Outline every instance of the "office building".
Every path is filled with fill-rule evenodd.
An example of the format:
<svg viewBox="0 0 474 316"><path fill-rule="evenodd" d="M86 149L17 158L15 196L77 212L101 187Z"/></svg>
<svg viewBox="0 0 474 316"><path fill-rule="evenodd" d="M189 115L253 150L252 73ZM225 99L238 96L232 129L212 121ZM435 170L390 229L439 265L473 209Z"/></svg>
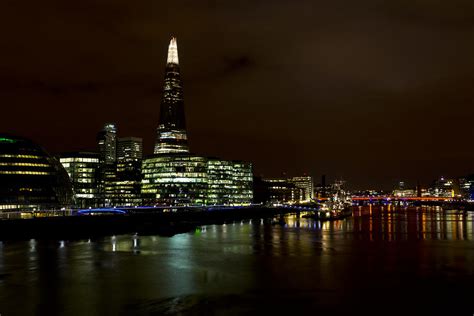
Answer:
<svg viewBox="0 0 474 316"><path fill-rule="evenodd" d="M208 186L206 204L211 205L241 205L248 204L252 201L253 197L252 183L253 179L252 166L247 162L222 160L215 158L209 158L207 162L207 180Z"/></svg>
<svg viewBox="0 0 474 316"><path fill-rule="evenodd" d="M440 177L440 178L434 181L433 182L432 186L428 189L430 196L437 197L450 198L454 198L458 190L456 190L456 185L455 180L451 179L447 179L444 177Z"/></svg>
<svg viewBox="0 0 474 316"><path fill-rule="evenodd" d="M296 203L301 202L304 195L304 190L300 188L296 187L296 185L287 179L277 178L265 178L267 179L262 179L267 191L267 198L265 202L273 204Z"/></svg>
<svg viewBox="0 0 474 316"><path fill-rule="evenodd" d="M116 157L117 161L122 161L130 159L136 159L141 160L143 155L143 142L142 138L134 137L124 137L122 138L118 138L117 145L117 152Z"/></svg>
<svg viewBox="0 0 474 316"><path fill-rule="evenodd" d="M133 137L126 137L122 138L119 138L117 144L117 151L116 174L113 193L111 197L111 204L115 206L136 206L141 205L141 175L142 153L143 147L141 138Z"/></svg>
<svg viewBox="0 0 474 316"><path fill-rule="evenodd" d="M99 175L100 167L99 156L97 153L83 152L78 152L74 153L65 153L60 156L60 161L62 165L67 172L72 185L75 199L75 207L80 208L98 207L100 199L99 190Z"/></svg>
<svg viewBox="0 0 474 316"><path fill-rule="evenodd" d="M163 97L160 108L160 119L158 129L158 134L153 155L144 159L142 165L142 196L144 204L151 205L239 205L251 203L253 195L252 188L252 168L251 164L235 161L229 161L199 156L191 154L188 148L183 98L182 84L181 82L176 39L172 38L169 46L163 91Z"/></svg>
<svg viewBox="0 0 474 316"><path fill-rule="evenodd" d="M143 160L142 169L142 194L143 202L148 205L203 205L206 203L207 187L207 178L206 169L207 159L203 157L176 154L174 155L155 155Z"/></svg>
<svg viewBox="0 0 474 316"><path fill-rule="evenodd" d="M206 205L241 205L250 204L253 198L252 185L252 164L236 161L230 161L191 155L176 154L174 155L154 155L145 159L142 166L142 192L143 202L148 205L175 205L184 206L191 205L195 206Z"/></svg>
<svg viewBox="0 0 474 316"><path fill-rule="evenodd" d="M117 136L116 138L117 130L116 125L112 123L108 123L104 125L102 130L98 133L97 138L98 147L101 163L108 165L114 164L116 160L116 142Z"/></svg>
<svg viewBox="0 0 474 316"><path fill-rule="evenodd" d="M288 179L289 182L294 184L296 188L299 188L303 190L301 198L301 202L308 202L312 200L314 196L314 185L313 178L310 176L301 176L297 177L293 177Z"/></svg>

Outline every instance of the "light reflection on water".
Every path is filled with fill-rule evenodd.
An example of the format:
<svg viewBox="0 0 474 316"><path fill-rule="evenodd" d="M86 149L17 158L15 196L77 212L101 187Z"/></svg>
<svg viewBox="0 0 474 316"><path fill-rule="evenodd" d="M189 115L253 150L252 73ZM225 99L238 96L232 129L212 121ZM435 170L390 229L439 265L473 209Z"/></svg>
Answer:
<svg viewBox="0 0 474 316"><path fill-rule="evenodd" d="M0 313L13 314L75 315L196 313L213 312L225 314L228 308L234 308L235 313L302 312L312 309L342 310L356 308L367 299L364 293L369 293L374 302L383 302L382 296L390 296L401 302L397 306L417 304L424 310L430 307L429 302L447 302L456 300L458 307L470 306L474 271L473 215L454 210L449 211L433 208L370 208L354 208L354 217L330 222L320 222L294 215L284 217L284 222L259 219L199 227L192 232L171 237L128 235L106 237L96 240L72 241L55 241L33 240L22 242L5 242L0 245ZM17 304L19 295L26 304Z"/></svg>

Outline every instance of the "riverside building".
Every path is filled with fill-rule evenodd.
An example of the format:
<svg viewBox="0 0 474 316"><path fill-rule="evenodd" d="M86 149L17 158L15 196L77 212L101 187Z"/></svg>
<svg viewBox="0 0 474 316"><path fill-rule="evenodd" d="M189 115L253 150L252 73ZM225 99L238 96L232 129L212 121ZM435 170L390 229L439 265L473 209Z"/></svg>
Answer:
<svg viewBox="0 0 474 316"><path fill-rule="evenodd" d="M160 120L158 126L154 154L144 159L142 165L142 196L144 204L153 205L237 205L250 204L253 198L252 183L252 167L250 163L223 160L194 155L189 152L185 120L183 89L180 73L177 44L176 38L172 38L169 45L162 99L160 109Z"/></svg>
<svg viewBox="0 0 474 316"><path fill-rule="evenodd" d="M73 202L73 194L69 180L66 172L58 160L51 156L42 148L38 145L27 139L4 134L0 134L0 211L25 211L58 209L71 207Z"/></svg>
<svg viewBox="0 0 474 316"><path fill-rule="evenodd" d="M74 153L65 153L60 156L60 162L67 172L71 182L74 193L75 201L75 206L79 208L98 207L100 199L98 184L99 186L99 175L100 167L99 156L97 153L85 152L76 152Z"/></svg>
<svg viewBox="0 0 474 316"><path fill-rule="evenodd" d="M114 191L112 197L111 204L115 206L136 206L141 205L142 201L141 196L141 170L143 142L141 138L135 137L118 138L117 146L116 175L114 185Z"/></svg>

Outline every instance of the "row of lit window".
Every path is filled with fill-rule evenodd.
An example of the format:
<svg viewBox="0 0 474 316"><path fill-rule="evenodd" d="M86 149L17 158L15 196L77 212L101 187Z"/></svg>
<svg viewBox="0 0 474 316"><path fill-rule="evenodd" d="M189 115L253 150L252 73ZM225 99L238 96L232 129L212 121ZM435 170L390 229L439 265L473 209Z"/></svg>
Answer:
<svg viewBox="0 0 474 316"><path fill-rule="evenodd" d="M16 204L13 204L9 205L0 205L0 210L18 209L32 208L36 208L39 206L37 205L26 205Z"/></svg>
<svg viewBox="0 0 474 316"><path fill-rule="evenodd" d="M2 170L1 169L0 174L11 174L28 175L48 175L51 173L49 172L31 171L4 171Z"/></svg>
<svg viewBox="0 0 474 316"><path fill-rule="evenodd" d="M8 154L0 154L0 158L20 158L37 159L42 159L45 157L34 155L24 155L20 154L18 155Z"/></svg>
<svg viewBox="0 0 474 316"><path fill-rule="evenodd" d="M85 158L76 157L72 158L60 158L60 162L63 163L99 163L99 159L97 158Z"/></svg>
<svg viewBox="0 0 474 316"><path fill-rule="evenodd" d="M0 162L0 166L16 166L33 167L49 167L49 165L47 164L39 163L35 163L11 162Z"/></svg>

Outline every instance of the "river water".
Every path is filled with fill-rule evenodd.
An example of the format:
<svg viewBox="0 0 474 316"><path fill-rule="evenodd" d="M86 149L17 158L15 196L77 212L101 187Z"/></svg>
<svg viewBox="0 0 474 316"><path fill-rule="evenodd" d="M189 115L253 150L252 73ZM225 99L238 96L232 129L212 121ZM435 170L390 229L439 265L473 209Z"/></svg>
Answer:
<svg viewBox="0 0 474 316"><path fill-rule="evenodd" d="M129 235L111 236L95 240L67 241L53 240L7 241L0 244L0 312L1 316L20 315L240 315L294 314L321 315L347 314L394 315L472 315L474 311L474 248L473 215L431 208L395 208L366 207L354 209L354 216L344 220L323 223L293 215L285 217L285 225L267 220L259 220L204 226L195 231L170 237Z"/></svg>

